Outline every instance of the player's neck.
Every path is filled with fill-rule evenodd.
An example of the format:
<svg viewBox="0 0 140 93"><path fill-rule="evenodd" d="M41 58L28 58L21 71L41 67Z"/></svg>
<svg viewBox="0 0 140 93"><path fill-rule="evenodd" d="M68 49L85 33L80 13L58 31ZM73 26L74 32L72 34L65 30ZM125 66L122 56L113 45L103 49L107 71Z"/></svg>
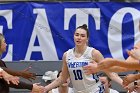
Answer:
<svg viewBox="0 0 140 93"><path fill-rule="evenodd" d="M82 45L82 47L80 46L76 46L74 51L76 52L74 53L80 54L84 54L82 53L86 50L87 46L85 44L84 48Z"/></svg>
<svg viewBox="0 0 140 93"><path fill-rule="evenodd" d="M80 57L83 55L87 47L88 46L83 46L85 47L75 47L74 52L75 57L79 58Z"/></svg>

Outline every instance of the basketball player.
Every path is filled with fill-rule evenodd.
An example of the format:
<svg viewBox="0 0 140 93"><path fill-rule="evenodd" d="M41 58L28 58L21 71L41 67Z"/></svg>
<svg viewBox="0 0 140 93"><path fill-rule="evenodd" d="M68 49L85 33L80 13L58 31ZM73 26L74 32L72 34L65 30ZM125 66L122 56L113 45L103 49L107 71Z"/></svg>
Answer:
<svg viewBox="0 0 140 93"><path fill-rule="evenodd" d="M89 37L89 33L87 27L88 26L84 24L84 25L78 27L75 32L74 34L74 38L75 46L74 48L70 49L66 52L65 52L63 56L63 60L62 75L56 80L50 84L46 86L45 87L45 92L47 92L52 89L56 87L57 87L65 82L70 76L70 78L72 82L74 93L104 93L104 88L103 84L99 81L99 76L96 74L94 74L86 75L84 69L83 71L83 66L90 64L93 60L97 62L99 62L103 59L104 59L101 53L97 50L91 47L87 46L88 41ZM123 81L119 78L113 75L113 74L106 71L106 75L107 74L113 78L118 82L121 84L122 82Z"/></svg>

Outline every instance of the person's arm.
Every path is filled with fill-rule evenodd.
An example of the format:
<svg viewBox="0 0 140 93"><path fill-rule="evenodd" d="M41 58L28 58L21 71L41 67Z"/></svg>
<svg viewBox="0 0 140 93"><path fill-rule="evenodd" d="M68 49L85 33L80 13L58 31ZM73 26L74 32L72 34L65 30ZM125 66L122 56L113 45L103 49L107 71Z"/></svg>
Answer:
<svg viewBox="0 0 140 93"><path fill-rule="evenodd" d="M0 67L6 71L8 73L14 76L20 76L26 79L30 79L28 80L33 79L34 80L36 76L35 75L35 74L28 71L31 67L32 66L30 66L24 70L20 71L13 70L8 68L7 67L4 61L0 60Z"/></svg>
<svg viewBox="0 0 140 93"><path fill-rule="evenodd" d="M32 93L43 93L45 88L44 87L37 84L38 83L31 84L20 81L18 85L10 84L8 86L13 88L20 89L27 89L32 91Z"/></svg>
<svg viewBox="0 0 140 93"><path fill-rule="evenodd" d="M115 61L118 61L116 59L108 58L104 59L104 58L101 53L97 50L94 50L93 53L92 57L93 55L93 59L92 63L90 63L82 68L85 70L85 74L89 75L90 74L96 73L100 71L104 71L105 69L109 69L109 71L113 72L117 72L126 71L127 69L122 67L114 66L115 65L119 64Z"/></svg>
<svg viewBox="0 0 140 93"><path fill-rule="evenodd" d="M140 74L135 74L134 78L137 80L139 80L140 78Z"/></svg>
<svg viewBox="0 0 140 93"><path fill-rule="evenodd" d="M119 76L118 74L113 72L107 71L105 71L105 72L111 80L116 82L122 86L123 81Z"/></svg>
<svg viewBox="0 0 140 93"><path fill-rule="evenodd" d="M10 84L8 86L13 88L20 89L25 89L32 90L33 86L33 84L29 84L21 81L20 80L18 85Z"/></svg>
<svg viewBox="0 0 140 93"><path fill-rule="evenodd" d="M107 58L101 61L98 65L98 69L102 70L106 69L110 69L111 71L118 72L122 72L136 70L140 70L140 65L139 61L135 59L130 56L131 57L126 58L128 59L124 61L110 58Z"/></svg>
<svg viewBox="0 0 140 93"><path fill-rule="evenodd" d="M65 82L66 82L66 81L69 76L67 65L66 60L66 53L64 53L63 57L63 61L62 72L61 76L60 76L55 80L51 83L49 85L45 86L45 92L47 92L51 90L52 89L57 87Z"/></svg>
<svg viewBox="0 0 140 93"><path fill-rule="evenodd" d="M123 78L123 85L126 86L130 83L136 81L134 80L139 80L140 78L140 74L130 74L126 76Z"/></svg>
<svg viewBox="0 0 140 93"><path fill-rule="evenodd" d="M92 54L94 61L96 61L97 63L94 62L91 64L91 63L86 66L83 67L84 71L85 69L85 74L89 75L90 74L96 73L102 70L98 69L97 64L98 63L101 62L104 58L102 54L97 50L94 50ZM114 74L107 70L103 70L103 72L104 72L114 81L120 84L121 86L122 84L122 79L116 74Z"/></svg>
<svg viewBox="0 0 140 93"><path fill-rule="evenodd" d="M114 66L112 68L111 66L108 70L111 72L123 72L132 71L132 69L128 69L124 67Z"/></svg>
<svg viewBox="0 0 140 93"><path fill-rule="evenodd" d="M119 77L117 73L111 72L108 70L104 70L104 71L108 76L110 79L116 82L121 85L122 85L123 80ZM104 59L103 55L98 51L94 51L93 55L94 54L93 56L95 56L95 60L99 63L100 62Z"/></svg>
<svg viewBox="0 0 140 93"><path fill-rule="evenodd" d="M15 76L13 76L9 74L1 68L0 67L1 78L3 78L7 83L8 84L14 83L12 84L18 85L19 81L19 77ZM11 82L11 83L10 83L10 82Z"/></svg>
<svg viewBox="0 0 140 93"><path fill-rule="evenodd" d="M2 67L2 69L6 71L8 73L14 76L20 76L26 79L30 79L28 80L33 79L33 81L36 77L35 74L28 71L28 69L22 70L24 71L19 71L7 68L8 67Z"/></svg>
<svg viewBox="0 0 140 93"><path fill-rule="evenodd" d="M132 93L134 91L138 93L139 93L140 85L140 80L136 80L136 81L129 83L128 85L124 85L124 88L128 90L128 92L126 93Z"/></svg>
<svg viewBox="0 0 140 93"><path fill-rule="evenodd" d="M116 65L111 67L110 66L109 70L115 72L125 72L135 70L140 70L140 65L139 61L135 59L130 56L124 61L118 60L116 59L112 59L106 60L106 62L110 60L110 61L113 60L115 61L111 61Z"/></svg>

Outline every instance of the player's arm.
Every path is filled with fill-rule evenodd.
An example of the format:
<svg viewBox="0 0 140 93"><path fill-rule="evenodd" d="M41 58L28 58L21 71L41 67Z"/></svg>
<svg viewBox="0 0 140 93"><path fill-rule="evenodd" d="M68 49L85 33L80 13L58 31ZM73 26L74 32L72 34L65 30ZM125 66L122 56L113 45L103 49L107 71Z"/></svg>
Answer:
<svg viewBox="0 0 140 93"><path fill-rule="evenodd" d="M116 82L121 85L122 85L123 81L119 76L117 73L113 72L111 72L106 70L104 71L111 80Z"/></svg>
<svg viewBox="0 0 140 93"><path fill-rule="evenodd" d="M63 58L63 62L62 71L62 75L61 75L55 80L51 83L49 85L45 86L45 92L47 92L51 90L52 89L57 87L65 82L66 82L66 81L69 76L67 65L66 60L66 53L64 53Z"/></svg>
<svg viewBox="0 0 140 93"><path fill-rule="evenodd" d="M119 77L117 73L111 72L108 70L104 70L104 71L108 76L110 79L116 82L121 85L122 85L123 80ZM97 60L98 58L97 62L101 62L104 58L102 54L99 52L97 53L99 54L95 54L98 56Z"/></svg>
<svg viewBox="0 0 140 93"><path fill-rule="evenodd" d="M104 71L108 76L110 79L116 82L121 85L122 85L123 80L119 77L117 73L111 72L107 70L104 70ZM93 52L96 52L94 53L96 61L99 63L100 62L104 59L103 55L98 51L97 50Z"/></svg>
<svg viewBox="0 0 140 93"><path fill-rule="evenodd" d="M135 59L130 56L124 61L123 60L119 60L111 58L107 58L101 61L98 65L98 69L102 70L107 69L114 72L123 72L135 70L139 70L140 69L139 65L140 65L138 60Z"/></svg>

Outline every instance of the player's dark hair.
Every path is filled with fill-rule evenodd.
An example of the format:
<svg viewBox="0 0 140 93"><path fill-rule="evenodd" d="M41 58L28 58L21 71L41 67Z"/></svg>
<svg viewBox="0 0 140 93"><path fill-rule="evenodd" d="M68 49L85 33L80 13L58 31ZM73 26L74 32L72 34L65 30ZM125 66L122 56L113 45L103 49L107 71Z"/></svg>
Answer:
<svg viewBox="0 0 140 93"><path fill-rule="evenodd" d="M80 28L83 29L87 32L87 36L89 39L89 31L86 24L82 24L84 25L77 27L78 30Z"/></svg>

